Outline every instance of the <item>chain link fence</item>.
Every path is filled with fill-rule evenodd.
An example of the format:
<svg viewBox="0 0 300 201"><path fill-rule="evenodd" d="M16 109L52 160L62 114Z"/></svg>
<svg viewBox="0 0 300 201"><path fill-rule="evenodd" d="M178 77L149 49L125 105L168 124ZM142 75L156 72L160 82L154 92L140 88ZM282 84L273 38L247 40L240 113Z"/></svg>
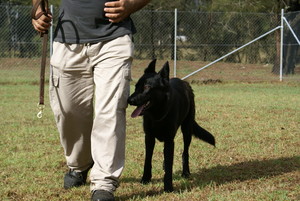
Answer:
<svg viewBox="0 0 300 201"><path fill-rule="evenodd" d="M216 13L194 12L178 12L177 21L177 56L179 60L189 60L212 61L224 55L233 49L239 47L275 27L279 25L280 21L274 15L257 13ZM173 59L174 54L173 50L174 44L174 12L157 11L157 12L142 11L133 16L139 29L139 33L136 38L137 57L142 59L152 57L156 57L160 59ZM276 42L274 36L270 36L265 38L246 50L230 57L225 60L231 62L260 63L269 63L273 62ZM257 54L256 50L260 50L261 54Z"/></svg>
<svg viewBox="0 0 300 201"><path fill-rule="evenodd" d="M190 71L194 70L209 62L213 61L259 36L280 25L280 14L252 13L216 12L155 11L142 10L132 15L133 20L135 23L138 33L134 35L135 49L135 61L148 61L153 58L165 61L173 61L175 58L178 63L190 61L193 68L185 65L183 70L178 64L178 72L182 76ZM1 4L0 9L0 83L23 82L29 82L33 83L38 81L41 52L41 40L37 34L33 29L31 24L30 13L31 7L25 6L14 6ZM280 30L277 31L264 37L258 41L223 59L221 63L224 67L227 64L232 66L236 65L243 66L250 65L255 65L263 68L267 66L267 70L272 76L272 68L276 68L276 59L278 59L278 44L280 41ZM284 37L287 42L284 47L286 57L291 57L294 61L293 73L300 74L297 66L299 55L297 42L291 35L289 31L286 31ZM287 14L287 19L292 22L291 26L295 28L295 32L299 32L299 16L297 12L292 14ZM58 13L58 8L53 8L54 22L54 27ZM175 38L176 40L176 55L175 52ZM288 59L283 60L287 63ZM273 69L273 73L277 71ZM211 73L214 73L212 68Z"/></svg>

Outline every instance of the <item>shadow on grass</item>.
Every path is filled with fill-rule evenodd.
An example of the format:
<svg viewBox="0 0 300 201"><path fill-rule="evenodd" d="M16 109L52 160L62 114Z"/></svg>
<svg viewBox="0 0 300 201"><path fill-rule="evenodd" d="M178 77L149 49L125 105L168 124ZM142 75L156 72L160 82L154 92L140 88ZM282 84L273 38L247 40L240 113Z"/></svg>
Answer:
<svg viewBox="0 0 300 201"><path fill-rule="evenodd" d="M299 170L300 166L300 156L293 156L295 157L260 160L247 161L227 166L221 166L219 165L215 167L208 169L201 169L196 173L191 175L191 186L205 186L213 182L214 182L218 185L234 181L241 181L271 177L294 171Z"/></svg>
<svg viewBox="0 0 300 201"><path fill-rule="evenodd" d="M293 156L295 157L260 160L247 161L226 166L219 165L208 169L201 169L197 172L191 174L190 178L184 185L175 187L175 193L181 190L189 190L196 187L200 187L203 188L213 183L220 185L234 181L244 181L248 180L272 177L283 174L295 171L300 169L300 156ZM119 200L126 200L134 197L138 197L143 198L149 196L155 196L163 193L163 189L152 189L151 191L145 192L137 192L130 195L123 196L119 197ZM123 182L139 182L139 178L123 178ZM177 171L173 176L174 181L181 179L181 172ZM152 181L155 182L162 182L162 178L160 181L158 180Z"/></svg>

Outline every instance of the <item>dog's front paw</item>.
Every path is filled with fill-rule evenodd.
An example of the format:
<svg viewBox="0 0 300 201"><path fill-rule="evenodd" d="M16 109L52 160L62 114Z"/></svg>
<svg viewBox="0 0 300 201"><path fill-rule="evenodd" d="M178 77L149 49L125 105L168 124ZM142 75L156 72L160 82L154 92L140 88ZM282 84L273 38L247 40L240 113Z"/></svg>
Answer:
<svg viewBox="0 0 300 201"><path fill-rule="evenodd" d="M168 193L175 191L174 190L172 184L171 186L167 185L164 186L164 191Z"/></svg>
<svg viewBox="0 0 300 201"><path fill-rule="evenodd" d="M164 181L164 191L167 192L173 192L174 191L172 182L172 178L167 179L165 176Z"/></svg>
<svg viewBox="0 0 300 201"><path fill-rule="evenodd" d="M147 177L143 176L140 182L140 183L145 184L147 184L151 182L151 177Z"/></svg>
<svg viewBox="0 0 300 201"><path fill-rule="evenodd" d="M189 171L185 171L184 173L183 171L181 176L184 178L189 178L191 174L190 173Z"/></svg>

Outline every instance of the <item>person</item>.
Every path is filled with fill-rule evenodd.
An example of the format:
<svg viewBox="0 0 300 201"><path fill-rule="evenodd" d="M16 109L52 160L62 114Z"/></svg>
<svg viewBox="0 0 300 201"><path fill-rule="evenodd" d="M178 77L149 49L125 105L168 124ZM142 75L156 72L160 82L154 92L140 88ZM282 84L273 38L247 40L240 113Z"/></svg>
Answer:
<svg viewBox="0 0 300 201"><path fill-rule="evenodd" d="M69 171L64 175L64 189L85 185L89 169L90 173L92 200L114 200L114 193L119 184L119 178L123 170L125 161L125 114L129 92L129 84L131 77L131 65L133 57L133 47L132 36L136 31L130 15L148 4L151 0L119 0L115 1L99 0L80 1L76 0L61 0L60 9L57 25L55 30L53 46L53 54L50 61L51 66L49 91L51 108L54 114ZM52 14L46 14L36 20L32 19L33 28L42 33L48 30L52 22ZM33 0L34 5L38 0ZM41 12L41 7L36 12Z"/></svg>

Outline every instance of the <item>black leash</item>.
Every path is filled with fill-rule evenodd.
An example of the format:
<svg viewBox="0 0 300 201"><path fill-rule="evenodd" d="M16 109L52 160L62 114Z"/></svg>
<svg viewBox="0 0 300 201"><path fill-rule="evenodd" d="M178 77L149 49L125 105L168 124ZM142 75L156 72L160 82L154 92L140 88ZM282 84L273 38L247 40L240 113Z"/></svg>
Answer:
<svg viewBox="0 0 300 201"><path fill-rule="evenodd" d="M38 118L42 118L43 114L43 110L45 106L44 103L44 95L45 75L45 70L47 53L48 35L48 31L44 32L46 33L40 33L40 37L43 37L42 46L42 57L41 61L40 80L40 90L38 107L39 111L37 115ZM32 19L38 20L42 15L48 16L50 13L48 6L48 0L38 0L33 6L31 14ZM37 9L40 7L42 11L37 14L36 15Z"/></svg>

